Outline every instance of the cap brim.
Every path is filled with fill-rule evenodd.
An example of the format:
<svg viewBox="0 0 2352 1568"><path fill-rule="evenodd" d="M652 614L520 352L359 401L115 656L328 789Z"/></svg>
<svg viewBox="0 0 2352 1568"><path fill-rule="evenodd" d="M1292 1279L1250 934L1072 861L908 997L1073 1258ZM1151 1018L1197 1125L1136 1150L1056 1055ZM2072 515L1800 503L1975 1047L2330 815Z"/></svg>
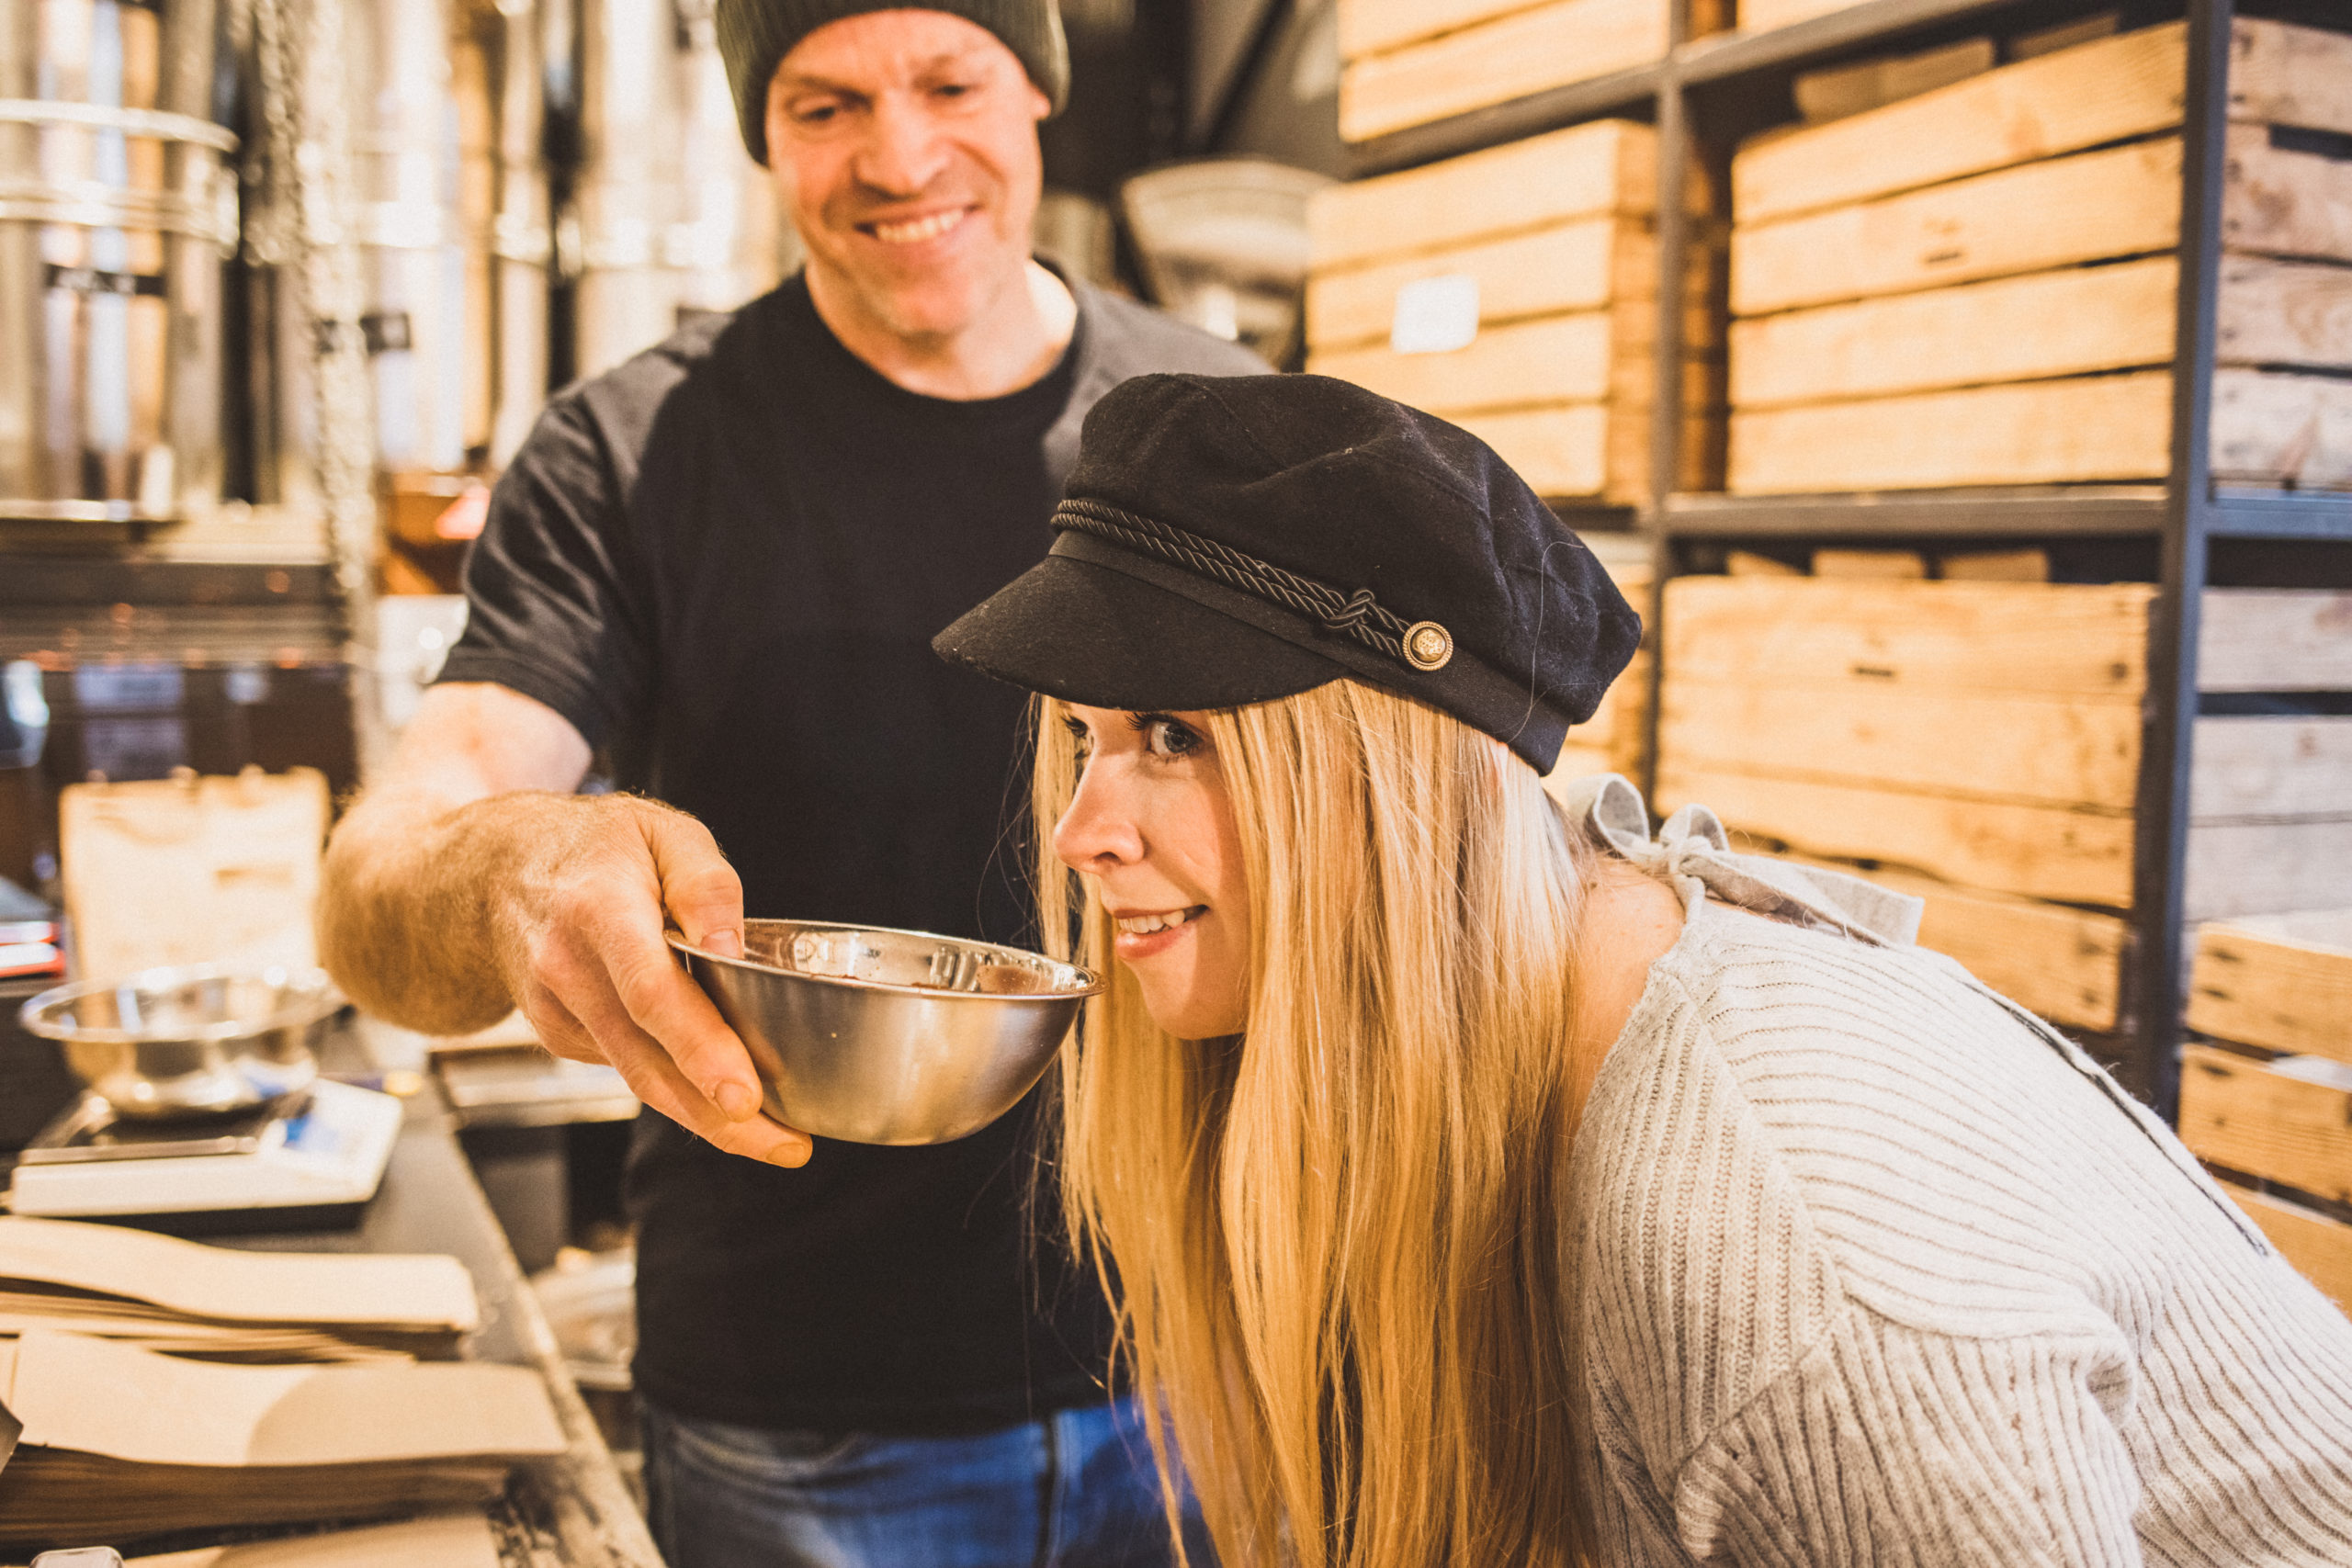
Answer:
<svg viewBox="0 0 2352 1568"><path fill-rule="evenodd" d="M1005 682L1084 705L1133 711L1223 708L1293 695L1353 673L1347 667L1196 602L1122 572L1065 555L1050 555L935 637L933 648L944 658Z"/></svg>

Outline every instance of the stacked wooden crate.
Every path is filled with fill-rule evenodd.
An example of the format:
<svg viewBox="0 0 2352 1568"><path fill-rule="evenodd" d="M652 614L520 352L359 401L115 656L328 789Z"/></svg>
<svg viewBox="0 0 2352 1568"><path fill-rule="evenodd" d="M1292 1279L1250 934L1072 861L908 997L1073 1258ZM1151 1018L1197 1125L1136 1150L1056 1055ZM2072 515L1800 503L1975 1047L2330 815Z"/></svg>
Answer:
<svg viewBox="0 0 2352 1568"><path fill-rule="evenodd" d="M2116 1027L2133 879L2150 586L1727 576L1678 578L1666 588L1657 792L1660 810L1702 801L1742 833L1804 857L1866 863L1879 879L1928 899L1921 941L1961 960L1988 983L2059 1022L2098 1032ZM2195 726L2185 904L2189 921L2327 907L2352 883L2352 717L2318 712L2203 716ZM2211 589L2201 600L2200 688L2214 694L2267 693L2267 706L2327 708L2298 694L2352 687L2352 593L2333 591Z"/></svg>
<svg viewBox="0 0 2352 1568"><path fill-rule="evenodd" d="M1340 105L1340 133L1348 141L1363 141L1572 83L1655 62L1666 55L1670 40L1669 0L1339 0L1338 26L1342 68Z"/></svg>
<svg viewBox="0 0 2352 1568"><path fill-rule="evenodd" d="M2178 1129L2188 1147L2222 1171L2225 1187L2284 1256L2348 1311L2352 1310L2352 908L2209 925L2199 932L2187 1021L2199 1036L2184 1049ZM2255 1182L2291 1189L2291 1193L2258 1190Z"/></svg>
<svg viewBox="0 0 2352 1568"><path fill-rule="evenodd" d="M2132 874L2132 816L2138 780L2149 586L1757 577L1679 577L1665 591L1657 809L1703 802L1743 835L1810 857L1867 863L1888 883L1928 898L1921 941L1959 959L1987 982L2055 1021L2098 1032L2116 1026Z"/></svg>
<svg viewBox="0 0 2352 1568"><path fill-rule="evenodd" d="M1636 122L1608 119L1571 128L1384 177L1327 187L1309 201L1312 265L1306 299L1309 371L1341 378L1464 425L1486 439L1546 498L1631 502L1646 492L1658 270L1653 224L1658 183L1655 130ZM1705 265L1695 266L1684 313L1691 364L1683 391L1693 426L1685 444L1688 485L1709 484L1721 401L1720 335L1704 304Z"/></svg>
<svg viewBox="0 0 2352 1568"><path fill-rule="evenodd" d="M2198 720L2194 739L2185 903L2192 921L2330 908L2352 899L2352 592L2319 589L2209 590L2202 603L2198 665L2199 689L2216 698L2208 707L2256 707L2266 712L2211 713Z"/></svg>
<svg viewBox="0 0 2352 1568"><path fill-rule="evenodd" d="M1865 113L1753 139L1732 160L1730 491L1765 493L2160 479L2168 472L2187 61L2185 24L2173 23L2098 39L1999 68ZM2234 36L2222 230L2225 248L2211 439L2217 478L2273 484L2352 486L2352 36L2240 17Z"/></svg>

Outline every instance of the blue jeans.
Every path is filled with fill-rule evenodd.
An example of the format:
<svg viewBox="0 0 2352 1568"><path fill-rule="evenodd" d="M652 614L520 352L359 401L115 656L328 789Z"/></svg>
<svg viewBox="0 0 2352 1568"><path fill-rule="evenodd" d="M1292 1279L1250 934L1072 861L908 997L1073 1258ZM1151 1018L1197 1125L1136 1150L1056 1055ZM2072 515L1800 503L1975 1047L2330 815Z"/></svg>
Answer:
<svg viewBox="0 0 2352 1568"><path fill-rule="evenodd" d="M645 1469L650 1524L670 1568L1160 1568L1174 1562L1148 1438L1133 1400L1066 1409L1036 1421L967 1436L913 1438L766 1429L681 1417L647 1404ZM1216 1568L1196 1508L1187 1506L1184 1540L1195 1568Z"/></svg>

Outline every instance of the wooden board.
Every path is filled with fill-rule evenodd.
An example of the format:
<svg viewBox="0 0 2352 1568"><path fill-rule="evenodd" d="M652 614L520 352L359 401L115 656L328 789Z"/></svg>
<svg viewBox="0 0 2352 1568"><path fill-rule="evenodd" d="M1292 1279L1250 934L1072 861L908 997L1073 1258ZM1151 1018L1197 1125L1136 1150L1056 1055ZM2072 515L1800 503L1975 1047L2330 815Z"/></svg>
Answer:
<svg viewBox="0 0 2352 1568"><path fill-rule="evenodd" d="M1669 46L1668 0L1551 0L1544 5L1342 65L1339 124L1343 140L1356 141L1659 60Z"/></svg>
<svg viewBox="0 0 2352 1568"><path fill-rule="evenodd" d="M2137 704L2107 700L2022 698L1849 682L1836 685L1695 682L1670 670L1662 688L1660 754L1679 766L1773 773L1777 776L1931 792L1996 801L2132 811L2137 788L2142 720Z"/></svg>
<svg viewBox="0 0 2352 1568"><path fill-rule="evenodd" d="M2352 381L2329 377L2223 367L2214 372L2211 414L2212 473L2215 479L2314 488L2352 488Z"/></svg>
<svg viewBox="0 0 2352 1568"><path fill-rule="evenodd" d="M1759 494L2156 479L2168 472L2172 381L2167 371L2142 371L2106 376L1983 387L1846 402L1734 412L1731 418L1728 487L1735 493Z"/></svg>
<svg viewBox="0 0 2352 1568"><path fill-rule="evenodd" d="M1754 222L1971 176L2168 129L2181 123L2186 70L2186 28L2177 22L2096 41L1995 70L1858 116L1820 126L1769 132L1740 148L1731 162L1732 212L1736 222Z"/></svg>
<svg viewBox="0 0 2352 1568"><path fill-rule="evenodd" d="M2352 157L2303 149L2286 140L2292 134L2268 126L2233 124L2228 128L2226 178L2222 220L2223 243L2231 249L2289 256L2352 261Z"/></svg>
<svg viewBox="0 0 2352 1568"><path fill-rule="evenodd" d="M1319 271L1382 256L1457 246L1473 239L1605 214L1641 215L1656 209L1656 131L1646 124L1602 119L1395 174L1322 187L1308 199L1307 217L1313 265Z"/></svg>
<svg viewBox="0 0 2352 1568"><path fill-rule="evenodd" d="M2221 1039L2290 1053L2318 1055L2352 1064L2352 908L2206 924L2198 930L2186 1023L2191 1030Z"/></svg>
<svg viewBox="0 0 2352 1568"><path fill-rule="evenodd" d="M1465 276L1476 283L1482 327L1522 318L1599 310L1616 300L1652 297L1657 284L1657 244L1646 221L1602 216L1443 252L1417 254L1343 270L1320 270L1310 276L1306 294L1308 342L1313 348L1327 349L1385 340L1390 334L1398 290L1410 283L1440 276ZM1712 311L1696 311L1693 324L1712 323Z"/></svg>
<svg viewBox="0 0 2352 1568"><path fill-rule="evenodd" d="M2170 364L2173 347L2178 269L2175 257L2160 256L2104 266L2064 269L1775 314L1736 322L1730 327L1730 396L1734 407L1757 407L1877 396L1996 382L2017 381ZM2346 311L2352 319L2352 285L2347 285Z"/></svg>
<svg viewBox="0 0 2352 1568"><path fill-rule="evenodd" d="M2352 1226L2309 1207L2223 1180L2221 1187L2256 1224L2281 1257L2346 1313L2352 1314Z"/></svg>
<svg viewBox="0 0 2352 1568"><path fill-rule="evenodd" d="M2190 807L2194 821L2335 816L2352 818L2352 716L2200 716L2195 727ZM2346 887L2346 902L2352 902L2352 887Z"/></svg>
<svg viewBox="0 0 2352 1568"><path fill-rule="evenodd" d="M2155 591L2148 584L2060 585L1957 582L1828 581L1804 578L1689 576L1667 583L1662 634L1668 679L1763 685L1871 682L1908 690L2082 697L2136 704L2144 687L2148 607Z"/></svg>
<svg viewBox="0 0 2352 1568"><path fill-rule="evenodd" d="M2265 365L2352 370L2352 269L2332 265L2232 254L2222 259L2216 356L2222 365Z"/></svg>
<svg viewBox="0 0 2352 1568"><path fill-rule="evenodd" d="M1854 874L1923 900L1918 945L1953 958L1986 985L2053 1022L2099 1032L2111 1031L2117 1022L2122 954L2129 939L2129 922L2118 916L1966 887L1890 866L1854 864L1792 856L1796 863L1820 865Z"/></svg>
<svg viewBox="0 0 2352 1568"><path fill-rule="evenodd" d="M1742 31L1760 31L1789 25L1849 7L1860 0L1737 0L1736 23Z"/></svg>
<svg viewBox="0 0 2352 1568"><path fill-rule="evenodd" d="M1551 500L1596 498L1614 503L1636 503L1648 494L1650 412L1646 404L1619 402L1464 413L1449 417L1487 443L1540 495ZM1721 416L1699 412L1686 417L1679 485L1687 491L1711 488L1721 484Z"/></svg>
<svg viewBox="0 0 2352 1568"><path fill-rule="evenodd" d="M2184 919L2191 922L2340 907L2352 882L2352 821L2339 818L2255 823L2229 822L2191 824L2185 863Z"/></svg>
<svg viewBox="0 0 2352 1568"><path fill-rule="evenodd" d="M2211 1046L2192 1043L2183 1048L2178 1131L2183 1143L2199 1156L2248 1175L2283 1183L2335 1201L2352 1200L2352 1091L2296 1078L2255 1060Z"/></svg>
<svg viewBox="0 0 2352 1568"><path fill-rule="evenodd" d="M1626 342L1623 313L1600 310L1512 324L1480 333L1468 347L1444 354L1397 354L1382 345L1312 355L1307 370L1353 382L1410 406L1438 413L1469 409L1599 401L1621 385L1618 368L1628 362L1643 363L1648 338Z"/></svg>
<svg viewBox="0 0 2352 1568"><path fill-rule="evenodd" d="M2121 908L2131 903L2132 827L2130 818L1918 793L1683 766L1663 752L1659 762L1657 809L1668 812L1693 800L1712 807L1729 827L1818 856L1889 862L1975 887L2032 897Z"/></svg>
<svg viewBox="0 0 2352 1568"><path fill-rule="evenodd" d="M2201 604L2198 670L2199 689L2210 692L2322 691L2352 690L2352 591L2324 589L2211 589L2204 594Z"/></svg>
<svg viewBox="0 0 2352 1568"><path fill-rule="evenodd" d="M1351 60L1528 8L1535 0L1338 0L1337 16L1340 51L1343 59Z"/></svg>
<svg viewBox="0 0 2352 1568"><path fill-rule="evenodd" d="M2312 128L2352 135L2352 37L2344 33L2241 17L2235 22L2230 71L2231 118Z"/></svg>
<svg viewBox="0 0 2352 1568"><path fill-rule="evenodd" d="M1792 96L1807 124L1822 124L1869 111L1927 93L1995 68L1998 51L1993 39L1981 36L1923 51L1880 57L1798 73L1792 85Z"/></svg>
<svg viewBox="0 0 2352 1568"><path fill-rule="evenodd" d="M2180 142L2174 136L2020 165L1954 182L1760 224L1739 223L1731 232L1730 301L1733 314L1744 316L2173 249L2177 243L2180 197Z"/></svg>

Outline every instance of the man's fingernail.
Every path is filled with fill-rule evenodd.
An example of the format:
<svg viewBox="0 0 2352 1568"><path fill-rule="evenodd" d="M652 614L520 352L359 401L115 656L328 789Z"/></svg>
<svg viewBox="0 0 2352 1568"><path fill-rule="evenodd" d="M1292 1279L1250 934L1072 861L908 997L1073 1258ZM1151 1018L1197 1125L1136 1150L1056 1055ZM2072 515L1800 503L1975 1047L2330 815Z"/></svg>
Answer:
<svg viewBox="0 0 2352 1568"><path fill-rule="evenodd" d="M741 957L744 952L741 931L731 928L723 928L709 932L700 945L707 951L721 956Z"/></svg>
<svg viewBox="0 0 2352 1568"><path fill-rule="evenodd" d="M770 1156L771 1162L786 1168L796 1168L807 1163L809 1151L804 1148L790 1145L775 1150Z"/></svg>
<svg viewBox="0 0 2352 1568"><path fill-rule="evenodd" d="M731 1080L719 1084L713 1091L712 1098L723 1113L731 1120L740 1121L748 1118L757 1111L761 1099L756 1090L738 1081Z"/></svg>

